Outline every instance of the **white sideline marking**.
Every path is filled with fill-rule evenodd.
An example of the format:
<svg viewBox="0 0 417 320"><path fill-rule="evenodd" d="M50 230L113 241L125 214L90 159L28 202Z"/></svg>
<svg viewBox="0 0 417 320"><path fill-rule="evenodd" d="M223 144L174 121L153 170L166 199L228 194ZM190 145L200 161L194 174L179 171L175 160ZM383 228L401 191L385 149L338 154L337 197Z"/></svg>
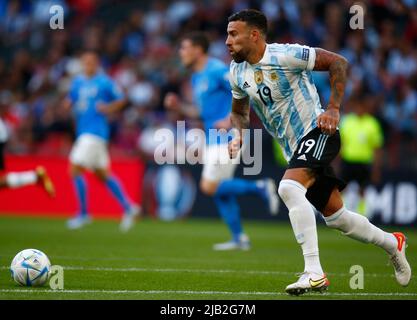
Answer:
<svg viewBox="0 0 417 320"><path fill-rule="evenodd" d="M56 293L54 294L63 293L91 293L114 294L175 294L198 295L265 295L286 296L290 296L283 292L249 292L245 291L241 292L215 291L199 291L177 290L39 290L17 289L0 289L0 293ZM337 292L333 293L308 293L307 296L315 295L320 296L399 296L397 297L406 296L417 296L417 293L398 293L393 292L385 293L375 292L377 293L367 292L350 293L346 292Z"/></svg>
<svg viewBox="0 0 417 320"><path fill-rule="evenodd" d="M248 270L218 269L192 269L170 268L140 268L136 267L122 268L105 267L75 266L63 266L64 270L77 271L94 271L117 272L148 272L171 273L237 273L241 274L264 275L296 275L296 272L276 271ZM377 274L365 274L365 276L376 277L394 277L394 274ZM347 277L351 277L353 274L345 273L327 273L327 275L334 276ZM0 266L0 270L7 270L11 267L5 266Z"/></svg>

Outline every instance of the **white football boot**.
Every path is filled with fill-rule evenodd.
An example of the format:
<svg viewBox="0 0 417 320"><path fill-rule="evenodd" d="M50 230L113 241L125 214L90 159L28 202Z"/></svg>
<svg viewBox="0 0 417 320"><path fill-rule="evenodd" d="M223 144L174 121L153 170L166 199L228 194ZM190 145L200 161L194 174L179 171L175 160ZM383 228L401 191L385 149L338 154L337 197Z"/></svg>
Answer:
<svg viewBox="0 0 417 320"><path fill-rule="evenodd" d="M92 222L92 219L88 216L90 215L78 215L78 216L67 221L67 228L71 230L74 230L79 229Z"/></svg>
<svg viewBox="0 0 417 320"><path fill-rule="evenodd" d="M411 277L411 268L406 258L405 252L406 248L406 244L407 240L404 234L399 232L394 232L393 235L397 238L398 244L396 250L394 254L390 256L390 259L395 271L395 276L397 281L400 285L405 287L409 284Z"/></svg>
<svg viewBox="0 0 417 320"><path fill-rule="evenodd" d="M244 234L243 234L239 236L239 241L235 241L233 240L228 242L216 244L213 246L213 250L218 251L242 250L245 251L250 250L251 244L250 246L250 241L248 236Z"/></svg>
<svg viewBox="0 0 417 320"><path fill-rule="evenodd" d="M126 232L130 230L133 226L137 218L141 213L141 207L135 204L133 204L129 209L129 210L124 213L122 220L119 227L121 232Z"/></svg>
<svg viewBox="0 0 417 320"><path fill-rule="evenodd" d="M293 295L300 295L312 291L321 292L326 291L330 283L325 274L324 275L320 275L309 272L303 272L300 276L297 282L294 283L287 286L285 290L288 294Z"/></svg>

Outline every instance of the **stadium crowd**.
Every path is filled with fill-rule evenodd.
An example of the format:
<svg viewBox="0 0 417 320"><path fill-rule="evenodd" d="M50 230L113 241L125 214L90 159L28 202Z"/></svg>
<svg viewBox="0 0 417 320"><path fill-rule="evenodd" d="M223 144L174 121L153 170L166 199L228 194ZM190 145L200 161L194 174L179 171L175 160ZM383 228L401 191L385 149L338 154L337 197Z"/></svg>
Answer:
<svg viewBox="0 0 417 320"><path fill-rule="evenodd" d="M345 56L350 63L349 78L343 112L349 113L356 96L366 97L368 111L378 119L384 131L383 166L390 169L403 168L417 171L417 49L417 0L366 0L359 3L364 9L364 29L352 30L349 22L353 15L348 11L355 1L236 0L200 1L178 0L133 1L125 0L43 0L0 0L0 113L6 120L12 133L7 150L14 153L68 154L73 138L72 114L62 108L62 101L66 94L71 78L80 71L79 55L85 48L100 52L104 68L124 90L129 101L128 107L112 120L112 153L127 154L136 152L138 138L145 127L158 125L173 118L163 107L163 98L168 91L177 92L190 99L190 89L187 84L187 71L180 67L178 59L178 39L189 30L204 30L209 34L211 41L210 53L229 63L230 57L225 46L227 18L231 13L247 7L260 9L267 14L270 24L268 42L294 42L337 52ZM62 5L65 14L64 28L52 30L50 26L50 5ZM314 79L325 106L330 92L327 74L315 72Z"/></svg>

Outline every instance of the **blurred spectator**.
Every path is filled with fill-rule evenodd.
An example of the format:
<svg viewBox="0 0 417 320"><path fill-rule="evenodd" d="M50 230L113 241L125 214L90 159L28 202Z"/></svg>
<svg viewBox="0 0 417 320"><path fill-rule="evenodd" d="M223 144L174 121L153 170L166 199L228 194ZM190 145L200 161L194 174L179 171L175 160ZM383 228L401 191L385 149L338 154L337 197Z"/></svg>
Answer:
<svg viewBox="0 0 417 320"><path fill-rule="evenodd" d="M417 150L415 141L417 137L417 92L413 89L412 89L408 81L398 81L394 88L394 92L391 97L387 99L386 104L383 109L383 115L388 126L387 130L389 135L388 153L390 156L391 167L410 167L415 166L417 162L416 160Z"/></svg>
<svg viewBox="0 0 417 320"><path fill-rule="evenodd" d="M416 70L417 66L417 57L416 52L412 50L412 44L404 39L398 40L398 48L393 49L390 53L388 59L387 63L388 67L388 71L391 75L396 76L408 77Z"/></svg>
<svg viewBox="0 0 417 320"><path fill-rule="evenodd" d="M0 20L0 28L1 32L4 36L4 41L11 43L16 43L24 40L25 33L27 32L30 24L30 20L28 8L28 1L10 0L12 1L1 1L5 2L2 16Z"/></svg>
<svg viewBox="0 0 417 320"><path fill-rule="evenodd" d="M401 133L404 137L408 137L414 140L417 136L417 92L411 88L407 81L399 81L394 89L394 94L392 98L388 100L384 110L385 119L389 122L392 129Z"/></svg>
<svg viewBox="0 0 417 320"><path fill-rule="evenodd" d="M128 55L132 57L138 57L142 54L143 50L144 42L144 34L142 30L143 18L143 14L140 10L136 10L130 15L127 27L127 33L123 40L123 51Z"/></svg>
<svg viewBox="0 0 417 320"><path fill-rule="evenodd" d="M156 91L154 87L144 76L141 71L136 71L136 77L135 81L132 86L128 90L128 97L133 106L139 109L151 109L155 105Z"/></svg>

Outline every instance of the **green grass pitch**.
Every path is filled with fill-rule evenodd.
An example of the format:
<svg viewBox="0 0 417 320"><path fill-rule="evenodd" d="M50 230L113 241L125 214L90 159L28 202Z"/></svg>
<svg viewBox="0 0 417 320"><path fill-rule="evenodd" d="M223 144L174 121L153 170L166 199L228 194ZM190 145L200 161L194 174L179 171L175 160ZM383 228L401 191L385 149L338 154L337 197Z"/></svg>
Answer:
<svg viewBox="0 0 417 320"><path fill-rule="evenodd" d="M65 229L65 220L59 219L33 218L2 216L0 220L0 299L217 299L221 300L240 299L417 299L417 284L414 278L406 289L396 283L388 257L382 249L356 242L320 225L319 234L321 261L331 283L328 291L324 294L316 293L293 298L284 293L285 286L296 280L296 273L302 271L303 265L300 247L296 243L289 223L244 221L244 226L252 241L251 251L215 252L211 249L214 243L227 240L229 236L226 228L219 220L199 219L171 222L164 222L148 219L142 220L128 234L120 234L117 221L96 221L82 230L70 231ZM47 286L40 288L21 287L13 282L10 276L9 267L12 259L17 252L26 248L35 248L44 251L49 257L53 265L64 266L64 291L53 291ZM389 231L401 230L408 238L407 256L412 267L417 265L417 235L415 229L396 228ZM349 284L352 276L350 269L355 264L364 268L364 289L351 289Z"/></svg>

